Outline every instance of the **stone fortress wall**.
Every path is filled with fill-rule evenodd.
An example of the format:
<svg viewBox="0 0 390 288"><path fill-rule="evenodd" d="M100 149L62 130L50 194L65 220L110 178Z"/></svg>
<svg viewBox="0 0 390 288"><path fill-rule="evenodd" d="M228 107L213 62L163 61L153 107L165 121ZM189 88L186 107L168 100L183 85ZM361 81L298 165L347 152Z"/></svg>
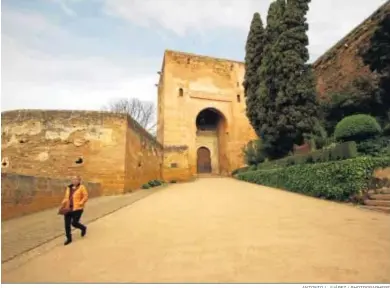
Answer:
<svg viewBox="0 0 390 288"><path fill-rule="evenodd" d="M65 187L70 184L68 179L60 179L43 177L29 176L10 173L1 173L1 180L2 189L1 202L1 220L3 221L51 208L60 206L59 205L64 197ZM98 183L83 182L89 193L89 198L97 197L101 195L101 185Z"/></svg>
<svg viewBox="0 0 390 288"><path fill-rule="evenodd" d="M103 112L66 111L16 110L2 113L2 173L59 179L69 179L73 175L81 175L84 181L90 183L101 183L101 195L121 194L137 189L143 184L150 180L162 178L160 165L162 165L162 146L150 135L133 120L129 116ZM2 196L11 194L5 187L14 187L10 186L2 186ZM34 183L39 180L30 180ZM45 203L42 207L47 208ZM64 193L63 188L60 193Z"/></svg>
<svg viewBox="0 0 390 288"><path fill-rule="evenodd" d="M378 26L379 22L385 17L383 16L390 14L390 1L388 1L380 7L370 16L333 46L313 63L313 67L317 81L317 91L322 99L327 94L340 91L355 79L360 76L371 75L372 73L368 67L364 65L360 53L366 49L370 43L370 39Z"/></svg>

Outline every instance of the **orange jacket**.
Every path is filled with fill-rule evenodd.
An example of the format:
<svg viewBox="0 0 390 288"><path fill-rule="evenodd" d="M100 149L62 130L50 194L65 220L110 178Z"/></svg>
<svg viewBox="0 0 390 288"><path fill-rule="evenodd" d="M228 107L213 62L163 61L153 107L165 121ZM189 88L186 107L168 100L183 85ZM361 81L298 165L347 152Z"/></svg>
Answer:
<svg viewBox="0 0 390 288"><path fill-rule="evenodd" d="M87 202L88 198L88 194L87 190L84 185L80 184L79 188L74 192L73 197L73 209L74 211L83 209L86 202ZM62 202L63 207L68 208L69 210L70 206L69 196L70 194L70 189L68 186L66 189L65 196Z"/></svg>

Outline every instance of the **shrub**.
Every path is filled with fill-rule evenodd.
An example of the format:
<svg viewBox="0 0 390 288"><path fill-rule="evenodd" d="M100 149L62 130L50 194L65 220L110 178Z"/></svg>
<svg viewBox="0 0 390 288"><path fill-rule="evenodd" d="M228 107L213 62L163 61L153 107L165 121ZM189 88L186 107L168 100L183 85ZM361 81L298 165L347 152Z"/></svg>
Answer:
<svg viewBox="0 0 390 288"><path fill-rule="evenodd" d="M381 134L381 128L379 124L375 118L369 115L361 114L357 114L359 115L354 115L346 117L337 124L335 130L335 136L336 140L341 141L361 141L372 137Z"/></svg>
<svg viewBox="0 0 390 288"><path fill-rule="evenodd" d="M248 143L243 149L244 158L247 165L256 165L265 161L264 153L263 153L261 141L259 140L255 140L248 142Z"/></svg>
<svg viewBox="0 0 390 288"><path fill-rule="evenodd" d="M327 133L325 129L318 120L317 120L314 125L314 130L312 134L304 134L305 139L310 143L310 148L320 149L324 148L328 143L328 137Z"/></svg>
<svg viewBox="0 0 390 288"><path fill-rule="evenodd" d="M357 152L357 147L355 142L351 141L352 142L345 142L335 146L333 149L330 149L330 160L343 160L356 157L358 153ZM327 162L325 161L320 161L323 162Z"/></svg>
<svg viewBox="0 0 390 288"><path fill-rule="evenodd" d="M263 163L258 165L256 169L272 169L291 166L296 165L308 163L317 163L347 159L354 158L358 155L357 152L356 143L352 141L338 144L332 147L314 151L304 155L295 155L286 157L281 159Z"/></svg>
<svg viewBox="0 0 390 288"><path fill-rule="evenodd" d="M383 129L383 135L388 136L390 136L390 123L389 123L385 125Z"/></svg>
<svg viewBox="0 0 390 288"><path fill-rule="evenodd" d="M359 158L323 163L300 165L290 167L241 173L237 175L238 179L245 181L267 186L284 189L294 192L316 197L333 200L344 201L350 199L359 192L367 189L372 177L373 171L377 168L381 168L390 166L390 157L374 158L368 156Z"/></svg>
<svg viewBox="0 0 390 288"><path fill-rule="evenodd" d="M152 180L147 183L152 187L154 187L162 185L164 182L165 181L159 180Z"/></svg>
<svg viewBox="0 0 390 288"><path fill-rule="evenodd" d="M149 182L142 185L141 188L144 189L148 189L154 187L159 186L165 183L163 180L150 180Z"/></svg>
<svg viewBox="0 0 390 288"><path fill-rule="evenodd" d="M314 163L314 160L313 155L308 155L308 157L306 159L306 163L310 164Z"/></svg>
<svg viewBox="0 0 390 288"><path fill-rule="evenodd" d="M233 170L231 174L233 175L231 176L233 176L239 173L243 173L248 171L249 167L243 167L241 168L240 168Z"/></svg>
<svg viewBox="0 0 390 288"><path fill-rule="evenodd" d="M327 140L328 138L326 137L314 136L313 140L314 140L316 150L317 149L323 149L327 144Z"/></svg>
<svg viewBox="0 0 390 288"><path fill-rule="evenodd" d="M359 76L346 85L342 90L335 93L331 93L326 96L324 101L320 101L321 108L324 120L324 124L326 129L329 133L333 133L338 122L342 120L344 117L359 114L369 114L377 118L384 118L387 110L383 102L378 84L378 77L375 75L367 75L365 76Z"/></svg>
<svg viewBox="0 0 390 288"><path fill-rule="evenodd" d="M148 184L150 187L154 187L157 186L155 182L155 180L152 180L148 182Z"/></svg>
<svg viewBox="0 0 390 288"><path fill-rule="evenodd" d="M376 138L368 139L366 140L359 143L358 142L357 148L359 153L363 155L374 156L379 156L386 155L389 147L390 147L390 137L374 137Z"/></svg>
<svg viewBox="0 0 390 288"><path fill-rule="evenodd" d="M390 146L389 146L385 148L384 148L381 154L382 154L383 157L390 157Z"/></svg>
<svg viewBox="0 0 390 288"><path fill-rule="evenodd" d="M257 166L253 165L251 166L249 166L248 171L253 171L257 170Z"/></svg>

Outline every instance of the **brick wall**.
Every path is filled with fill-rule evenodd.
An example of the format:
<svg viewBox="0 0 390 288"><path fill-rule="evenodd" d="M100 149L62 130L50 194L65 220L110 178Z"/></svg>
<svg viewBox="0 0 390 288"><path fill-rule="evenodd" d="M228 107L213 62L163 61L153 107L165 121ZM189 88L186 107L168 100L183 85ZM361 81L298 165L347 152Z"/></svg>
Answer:
<svg viewBox="0 0 390 288"><path fill-rule="evenodd" d="M1 173L1 204L2 212L1 219L2 221L21 216L47 209L59 206L63 198L66 187L70 183L70 179L59 179L22 175L10 173ZM97 183L93 183L85 182L84 184L88 191L90 199L91 198L101 195L101 185Z"/></svg>

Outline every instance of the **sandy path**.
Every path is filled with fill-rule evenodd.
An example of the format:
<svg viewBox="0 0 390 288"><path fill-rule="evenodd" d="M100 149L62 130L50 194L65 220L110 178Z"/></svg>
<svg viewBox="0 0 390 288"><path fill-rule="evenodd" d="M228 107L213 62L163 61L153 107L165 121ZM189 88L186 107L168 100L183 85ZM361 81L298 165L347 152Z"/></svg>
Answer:
<svg viewBox="0 0 390 288"><path fill-rule="evenodd" d="M20 255L24 255L30 250L58 237L63 235L64 231L63 218L57 215L58 208L53 208L2 222L1 229L1 244L2 254L1 252L2 263ZM128 194L117 196L106 196L93 198L88 201L88 208L83 215L83 222L88 223L105 216L122 208L151 195L166 187L158 187L153 189L141 190Z"/></svg>
<svg viewBox="0 0 390 288"><path fill-rule="evenodd" d="M72 245L65 247L60 245L12 271L3 273L2 283L17 282L383 282L390 282L390 215L382 214L233 180L220 178L206 178L190 183L174 185L99 220L89 225L89 233L85 239L76 238Z"/></svg>

